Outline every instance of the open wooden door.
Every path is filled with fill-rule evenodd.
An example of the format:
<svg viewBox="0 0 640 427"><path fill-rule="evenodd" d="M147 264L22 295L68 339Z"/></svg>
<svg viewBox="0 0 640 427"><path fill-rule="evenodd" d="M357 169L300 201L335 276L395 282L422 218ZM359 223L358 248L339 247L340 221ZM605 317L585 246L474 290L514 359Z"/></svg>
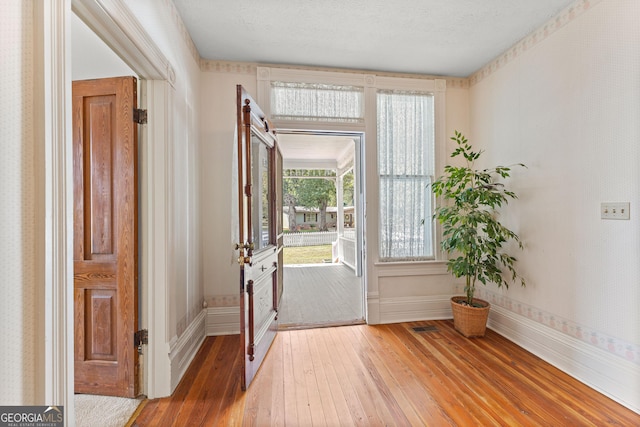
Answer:
<svg viewBox="0 0 640 427"><path fill-rule="evenodd" d="M281 235L281 191L277 191L277 182L281 183L282 169L281 155L279 163L276 135L260 108L242 86L237 85L237 120L239 241L235 248L239 250L240 280L240 325L244 372L242 378L242 387L245 391L257 372L269 349L277 333L278 289L279 285L281 252L278 242L282 242Z"/></svg>
<svg viewBox="0 0 640 427"><path fill-rule="evenodd" d="M74 193L74 314L75 354L75 392L128 397L135 397L138 393L138 353L134 344L134 336L138 323L137 246L137 126L133 118L137 98L136 80L133 76L73 82L73 171Z"/></svg>

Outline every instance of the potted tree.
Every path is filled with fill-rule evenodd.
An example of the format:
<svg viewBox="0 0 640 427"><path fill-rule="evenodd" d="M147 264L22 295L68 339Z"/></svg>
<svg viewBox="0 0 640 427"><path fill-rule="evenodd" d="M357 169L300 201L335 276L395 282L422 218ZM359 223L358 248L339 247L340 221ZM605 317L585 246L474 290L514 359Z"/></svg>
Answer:
<svg viewBox="0 0 640 427"><path fill-rule="evenodd" d="M521 250L523 246L518 235L500 223L497 211L511 199L518 198L515 193L506 189L498 180L510 177L511 167L498 166L490 169L475 169L474 164L484 151L472 151L472 147L461 133L456 131L455 136L450 138L458 145L450 157L463 157L466 163L462 166L446 166L443 175L432 184L434 193L443 204L435 209L434 217L442 226L443 237L440 248L450 256L446 267L456 278L465 277L465 296L454 296L451 300L455 329L466 336L484 336L490 306L488 302L474 297L475 287L478 281L485 285L489 282L508 288L510 282L518 280L525 287L525 280L517 272L515 268L516 258L502 250L503 246L510 241L515 242ZM515 165L525 167L524 163Z"/></svg>

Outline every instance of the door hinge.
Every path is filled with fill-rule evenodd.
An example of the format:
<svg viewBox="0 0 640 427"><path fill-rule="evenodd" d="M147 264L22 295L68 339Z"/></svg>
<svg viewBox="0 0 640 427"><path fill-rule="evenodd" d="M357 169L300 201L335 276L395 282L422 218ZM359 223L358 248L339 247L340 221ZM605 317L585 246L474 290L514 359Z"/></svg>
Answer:
<svg viewBox="0 0 640 427"><path fill-rule="evenodd" d="M147 110L145 109L134 109L133 112L133 119L135 123L140 124L147 124Z"/></svg>
<svg viewBox="0 0 640 427"><path fill-rule="evenodd" d="M146 329L142 329L140 330L135 332L134 335L134 346L136 346L139 354L142 354L142 345L144 345L148 344L148 330Z"/></svg>

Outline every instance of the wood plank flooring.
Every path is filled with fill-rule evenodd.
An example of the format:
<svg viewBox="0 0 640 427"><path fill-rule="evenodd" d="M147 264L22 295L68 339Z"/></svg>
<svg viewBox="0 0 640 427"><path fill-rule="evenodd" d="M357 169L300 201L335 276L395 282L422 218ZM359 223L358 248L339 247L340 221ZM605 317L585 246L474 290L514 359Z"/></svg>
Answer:
<svg viewBox="0 0 640 427"><path fill-rule="evenodd" d="M280 328L285 329L313 326L364 323L363 300L363 293L361 281L348 266L340 264L328 264L324 265L284 266L284 291L278 315Z"/></svg>
<svg viewBox="0 0 640 427"><path fill-rule="evenodd" d="M640 426L640 416L575 380L492 331L483 338L467 339L456 333L450 320L372 326L360 325L279 332L263 366L247 392L240 391L240 357L238 336L208 337L172 397L149 401L135 421L134 426L493 426ZM412 327L426 326L433 331L415 332Z"/></svg>

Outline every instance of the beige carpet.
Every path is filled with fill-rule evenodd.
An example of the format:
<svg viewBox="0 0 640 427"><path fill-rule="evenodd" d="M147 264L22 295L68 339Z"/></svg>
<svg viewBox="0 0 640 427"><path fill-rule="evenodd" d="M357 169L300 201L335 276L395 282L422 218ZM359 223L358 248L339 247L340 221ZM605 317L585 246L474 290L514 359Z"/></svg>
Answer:
<svg viewBox="0 0 640 427"><path fill-rule="evenodd" d="M126 426L130 419L143 400L104 396L87 395L81 394L75 394L75 405L76 427L122 427Z"/></svg>

